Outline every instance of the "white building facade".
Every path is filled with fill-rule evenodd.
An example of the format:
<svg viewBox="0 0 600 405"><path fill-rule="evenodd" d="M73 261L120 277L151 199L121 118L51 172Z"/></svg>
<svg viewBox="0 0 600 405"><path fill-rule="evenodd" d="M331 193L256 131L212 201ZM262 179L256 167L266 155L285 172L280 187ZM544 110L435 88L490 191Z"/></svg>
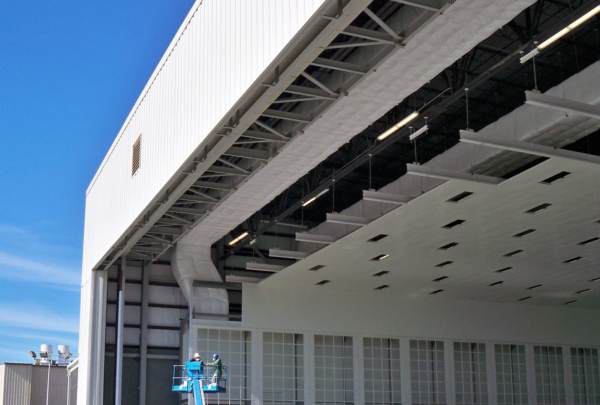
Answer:
<svg viewBox="0 0 600 405"><path fill-rule="evenodd" d="M558 65L553 59L540 62L551 74L539 79L543 91L525 93L528 105L512 104L503 111L495 92L497 117L481 114L469 125L468 83L484 87L488 81L523 92L538 86L538 73L517 62L524 53L575 20L581 36L560 46L592 48L590 22L597 2L584 2L573 10L536 0L197 0L136 103L87 190L77 391L77 404L176 404L187 399L171 391L172 368L199 352L205 360L218 352L229 371L226 392L206 397L210 404L246 405L275 404L437 405L600 404L600 299L594 290L600 254L592 245L598 238L598 179L600 160L591 149L559 149L591 138L600 128L600 65L588 55L570 54ZM466 126L429 159L419 163L418 143L404 143L418 164L402 164L402 173L387 173L377 188L371 185L372 169L384 173L390 166L372 161L374 155L395 148L419 128L431 138L439 120L462 119L466 107ZM410 126L399 125L387 142L372 135L367 146L308 188L296 202L291 189L323 168L335 154L371 130L378 135L406 116L405 105L417 116ZM369 183L355 199L351 184L341 182L361 158L368 165ZM332 207L304 222L313 199L331 199ZM417 101L417 95L446 80L449 87L430 99ZM526 72L515 80L497 78L502 69ZM490 92L471 103L493 106ZM537 20L527 37L519 26ZM429 137L421 153L429 153L435 143ZM477 66L476 52L492 54ZM463 63L457 84L451 75ZM581 57L577 70L569 62Z"/></svg>

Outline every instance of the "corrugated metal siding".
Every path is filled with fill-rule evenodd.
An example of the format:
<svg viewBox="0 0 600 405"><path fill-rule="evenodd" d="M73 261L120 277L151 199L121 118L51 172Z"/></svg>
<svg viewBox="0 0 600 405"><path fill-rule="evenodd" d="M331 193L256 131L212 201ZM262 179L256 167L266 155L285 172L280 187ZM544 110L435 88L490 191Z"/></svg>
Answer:
<svg viewBox="0 0 600 405"><path fill-rule="evenodd" d="M0 405L46 405L46 400L48 372L48 367L44 366L36 366L24 364L5 364L0 366L0 385L4 387L0 403ZM67 378L66 367L50 367L50 380L49 405L65 405L67 402Z"/></svg>
<svg viewBox="0 0 600 405"><path fill-rule="evenodd" d="M66 367L50 367L50 385L48 405L65 405L67 402L68 385ZM31 381L31 401L30 405L42 405L46 404L46 399L48 375L48 367L40 366L32 366Z"/></svg>
<svg viewBox="0 0 600 405"><path fill-rule="evenodd" d="M4 387L5 383L4 382L5 368L6 368L5 364L0 364L0 405L4 404Z"/></svg>
<svg viewBox="0 0 600 405"><path fill-rule="evenodd" d="M3 381L4 389L4 395L2 405L30 405L29 399L30 385L30 365L10 364L4 364L4 377Z"/></svg>
<svg viewBox="0 0 600 405"><path fill-rule="evenodd" d="M265 70L308 20L326 0L205 0L201 5L197 2L152 77L110 149L87 192L83 268L87 274L147 206L182 164ZM131 177L132 145L141 133L143 141L140 171Z"/></svg>

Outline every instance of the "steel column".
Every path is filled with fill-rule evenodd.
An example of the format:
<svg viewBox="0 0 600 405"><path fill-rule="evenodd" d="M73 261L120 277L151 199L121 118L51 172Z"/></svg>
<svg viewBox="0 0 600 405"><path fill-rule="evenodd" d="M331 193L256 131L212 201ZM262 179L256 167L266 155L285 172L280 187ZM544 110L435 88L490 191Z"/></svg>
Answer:
<svg viewBox="0 0 600 405"><path fill-rule="evenodd" d="M140 312L141 316L140 343L140 363L139 386L139 405L146 405L147 362L147 349L148 341L147 337L148 327L148 300L149 292L150 268L145 265L145 263L142 263L142 286L141 291L142 297L141 308Z"/></svg>
<svg viewBox="0 0 600 405"><path fill-rule="evenodd" d="M121 405L122 391L122 380L123 358L123 339L124 317L124 299L126 278L125 274L126 264L126 257L124 254L121 258L121 264L118 270L118 291L117 314L117 339L116 346L115 369L115 398L114 405Z"/></svg>

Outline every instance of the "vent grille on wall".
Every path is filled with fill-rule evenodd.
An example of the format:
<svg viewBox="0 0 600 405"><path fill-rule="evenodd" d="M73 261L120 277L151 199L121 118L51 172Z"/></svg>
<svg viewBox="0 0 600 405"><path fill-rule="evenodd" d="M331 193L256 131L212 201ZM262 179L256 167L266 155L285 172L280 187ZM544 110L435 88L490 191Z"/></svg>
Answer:
<svg viewBox="0 0 600 405"><path fill-rule="evenodd" d="M132 161L132 176L135 174L140 167L141 163L141 134L136 141L133 146Z"/></svg>

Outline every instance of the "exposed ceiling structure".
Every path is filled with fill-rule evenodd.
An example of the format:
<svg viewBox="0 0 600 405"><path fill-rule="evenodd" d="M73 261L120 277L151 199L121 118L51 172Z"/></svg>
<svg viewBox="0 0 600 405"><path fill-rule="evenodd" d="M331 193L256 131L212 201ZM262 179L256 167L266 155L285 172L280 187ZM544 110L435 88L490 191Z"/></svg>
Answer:
<svg viewBox="0 0 600 405"><path fill-rule="evenodd" d="M312 255L299 255L304 259L295 264L294 255L267 251L277 228L284 235L294 238L293 229L282 226L283 222L311 228L324 222L330 212L339 212L363 199L363 190L378 189L406 173L406 164L417 161L423 163L456 145L460 129L480 130L525 103L525 91L537 88L543 92L583 70L600 58L596 19L557 43L552 50L536 57L535 69L532 63L519 64L519 58L533 46L533 38L544 38L573 21L572 3L539 1L478 46L461 60L446 70L300 180L233 233L238 235L244 230L251 232L248 241L256 241L253 248L238 244L221 257L231 266L228 273L236 277L249 274L237 266L236 256L244 256L252 262L248 268L260 269L257 247L268 247L261 253L267 263L275 263L271 270L276 271L285 267L280 260L287 259L290 266L268 280L273 283L298 282L291 274L306 278L302 283L309 285L328 279L324 274L306 276L306 269L316 266L331 268L332 279L342 275L352 261L346 261L344 251L335 250L341 245L348 248L361 237L366 241L364 232L374 233L374 223L339 241L337 236L321 236L319 243L299 245L295 249L314 251L338 241ZM468 293L468 282L446 295L455 298L467 298L506 301L522 299L533 304L561 305L566 304L585 307L597 307L600 303L597 296L589 291L591 281L599 276L583 272L581 278L572 277L573 285L553 281L554 287L534 293L515 298L532 278L519 276L497 285L512 286L492 295L484 290ZM542 160L539 156L503 150L485 160L475 162L470 172L506 179L518 178L513 183L516 190L528 182L521 176L543 176L553 169L549 162L522 173ZM531 142L600 155L596 119L582 126L577 121L569 132L560 127L540 132ZM420 107L427 111L429 131L418 138L417 147L408 139L409 129L397 132L395 140L382 147L374 139L406 115ZM411 279L410 272L395 275L396 285L381 282L387 292L423 292L432 287L426 283L417 284L429 277ZM548 278L559 277L564 268L542 261L532 253L521 264L532 269L543 269L533 273L541 277L548 268ZM594 212L594 199L581 191L594 189L593 181L585 186L582 179L582 189L560 198L573 201L573 205L590 203L578 214ZM549 246L569 245L568 236L555 233L553 241L538 236L540 255ZM366 290L371 286L364 279L353 286L350 279L330 284L331 288ZM579 231L593 234L587 240L597 237L598 226L593 220L585 229L573 230L569 237L576 239ZM475 261L458 272L459 279L475 273L479 264ZM418 248L413 256L401 258L417 267L416 256L427 257L429 252ZM556 222L564 219L565 230L573 218L552 218L551 230L561 229ZM490 233L488 243L499 244L507 237ZM580 16L599 2L581 2ZM329 190L304 209L302 204L325 189ZM595 267L594 257L580 263L581 268L588 269ZM320 257L334 260L333 266L318 263ZM399 269L403 268L391 260L384 266ZM465 87L469 89L468 124ZM414 121L410 125L419 128L426 123ZM415 229L415 225L406 223L403 228ZM402 231L396 231L396 238L405 236ZM494 254L483 250L480 255ZM265 236L272 239L264 244ZM407 275L406 283L399 281ZM425 204L423 195L418 201ZM335 191L331 186L335 178ZM539 262L543 267L533 266Z"/></svg>

